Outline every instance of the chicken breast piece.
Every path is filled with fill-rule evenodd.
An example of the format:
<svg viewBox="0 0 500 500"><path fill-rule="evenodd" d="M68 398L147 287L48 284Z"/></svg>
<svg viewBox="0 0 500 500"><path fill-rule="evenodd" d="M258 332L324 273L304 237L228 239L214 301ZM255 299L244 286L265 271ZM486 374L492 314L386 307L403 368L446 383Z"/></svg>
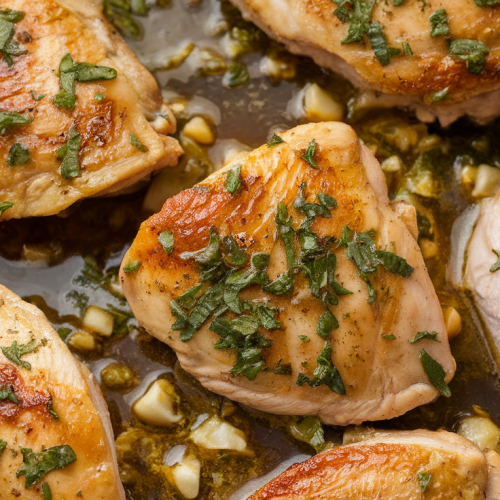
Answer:
<svg viewBox="0 0 500 500"><path fill-rule="evenodd" d="M164 104L156 82L112 27L104 20L100 3L89 0L43 0L35 2L24 0L0 0L0 32L7 34L4 41L0 36L0 208L3 219L56 214L82 198L121 190L158 169L175 165L182 151L176 140L166 135L175 131L175 117Z"/></svg>
<svg viewBox="0 0 500 500"><path fill-rule="evenodd" d="M413 500L424 498L429 499L452 500L459 498L492 500L497 498L499 493L495 469L500 458L496 452L490 451L485 454L471 442L455 434L443 431L435 432L425 430L381 432L366 440L330 449L302 463L294 465L256 492L249 500L335 499L340 500L396 499Z"/></svg>
<svg viewBox="0 0 500 500"><path fill-rule="evenodd" d="M497 70L500 60L500 9L477 5L484 2L468 0L440 1L405 1L396 6L393 2L378 2L369 0L230 0L242 11L244 16L287 47L291 52L312 57L317 64L329 68L351 80L354 85L367 93L362 99L366 105L387 107L402 106L415 109L422 121L433 121L437 116L443 125L447 125L465 113L480 121L490 120L500 114L500 75ZM400 55L390 54L399 50Z"/></svg>
<svg viewBox="0 0 500 500"><path fill-rule="evenodd" d="M450 353L442 312L417 243L404 221L411 212L412 230L416 227L413 207L397 205L403 219L389 203L384 176L376 159L359 141L353 129L343 123L324 123L300 126L277 136L267 145L240 157L198 185L168 200L160 213L144 222L132 246L124 258L120 275L123 289L137 319L150 333L174 348L184 369L196 376L206 388L257 409L277 414L318 415L325 423L342 424L391 418L435 399L439 394L423 368L435 367L440 376L433 380L443 394L449 394L445 382L452 378L456 365ZM410 344L420 331L421 340Z"/></svg>
<svg viewBox="0 0 500 500"><path fill-rule="evenodd" d="M461 221L466 222L466 226L472 226L471 216L478 216L467 248L455 248L455 253L466 253L466 260L462 286L471 291L476 305L489 332L498 348L500 348L500 270L500 265L496 265L500 257L495 253L500 251L500 191L495 197L486 199L481 202L479 209L469 214L464 214L458 222L457 227L454 231L465 232Z"/></svg>
<svg viewBox="0 0 500 500"><path fill-rule="evenodd" d="M95 500L126 499L119 477L115 454L113 433L107 407L93 375L75 359L41 311L24 301L4 287L0 286L0 461L0 499L5 500L20 496L24 499L40 499L47 488L55 499L83 497Z"/></svg>

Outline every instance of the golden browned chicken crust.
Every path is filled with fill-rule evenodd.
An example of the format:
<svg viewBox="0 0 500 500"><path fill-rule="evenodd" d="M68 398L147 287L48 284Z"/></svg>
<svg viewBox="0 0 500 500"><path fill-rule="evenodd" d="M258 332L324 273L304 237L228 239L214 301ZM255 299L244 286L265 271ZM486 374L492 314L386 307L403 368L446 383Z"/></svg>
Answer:
<svg viewBox="0 0 500 500"><path fill-rule="evenodd" d="M40 310L24 301L4 287L0 285L0 347L10 349L14 341L19 346L25 346L31 342L37 346L36 350L19 357L19 361L28 364L23 366L12 361L4 352L0 352L0 389L12 391L18 402L7 399L0 399L0 439L6 443L4 451L0 454L0 500L8 500L18 497L28 500L39 500L42 496L42 483L48 482L54 500L78 498L78 491L83 498L94 500L119 500L125 498L119 477L114 448L114 442L108 410L95 380L88 370L76 360ZM69 445L76 455L76 461L42 476L36 483L26 488L27 475L16 476L23 463L22 449L31 449L35 454L56 446Z"/></svg>
<svg viewBox="0 0 500 500"><path fill-rule="evenodd" d="M483 101L473 100L468 106L464 102L479 94L490 92L500 87L500 9L496 7L480 7L472 0L450 0L406 1L395 7L391 1L354 0L346 5L353 10L355 4L375 4L370 20L381 25L389 47L402 50L402 43L409 43L413 56L401 54L390 58L389 65L383 66L377 58L365 35L362 42L343 44L348 31L348 23L344 23L333 13L338 6L330 0L231 0L243 13L271 36L284 43L291 52L311 56L318 64L328 67L350 79L359 89L369 89L386 94L373 99L375 105L404 105L423 110L422 117L429 120L437 116L446 124L465 113L480 119L492 118L500 112L498 93L486 94ZM472 40L484 43L489 50L483 69L478 75L468 70L464 61L449 53L450 40ZM440 9L445 9L449 26L449 35L432 37L430 16ZM448 89L446 97L434 103L434 93Z"/></svg>
<svg viewBox="0 0 500 500"><path fill-rule="evenodd" d="M461 498L472 500L495 500L498 494L495 475L489 476L490 463L499 459L498 454L491 451L484 455L472 442L452 433L417 430L417 431L381 433L370 440L328 450L302 463L294 465L251 496L249 500L329 500L370 500L375 498L381 500L418 500L422 498L433 500L455 500Z"/></svg>
<svg viewBox="0 0 500 500"><path fill-rule="evenodd" d="M415 213L411 207L394 209L389 202L385 180L379 164L349 126L339 123L323 123L302 126L280 134L284 142L271 148L264 146L239 158L198 185L168 200L161 211L142 224L138 235L123 261L121 275L123 290L137 318L149 332L175 349L182 366L211 390L263 411L282 414L317 415L326 423L343 425L391 418L434 399L438 395L422 368L418 353L424 349L441 364L447 382L453 376L455 364L450 352L441 309L414 235ZM320 191L331 196L338 202L330 218L316 217L310 229L324 240L334 237L338 243L345 225L358 232L374 230L377 247L391 250L406 259L415 271L407 278L379 269L372 277L379 298L370 304L366 285L341 245L332 247L337 261L335 275L341 285L354 293L342 296L332 309L340 325L321 337L317 332L318 322L325 309L322 300L312 297L305 275L296 274L294 291L278 296L251 285L241 293L243 300L277 308L277 318L282 326L274 331L258 330L274 344L263 351L267 369L258 371L253 381L231 372L235 361L235 350L213 348L220 336L209 329L213 316L186 343L180 339L180 332L172 328L175 320L169 304L200 281L199 267L194 261L181 257L182 253L201 249L207 244L210 228L214 227L222 239L230 234L249 255L261 252L271 254L267 273L270 281L287 270L287 259L281 238L276 238L276 211L280 201L286 205L296 228L305 218L293 207L303 182L306 186L307 202L313 202ZM314 387L296 384L300 376L312 377L327 338L331 342L333 363L340 373L347 393L343 395L324 385ZM241 166L242 188L232 195L226 188L227 175L237 164ZM175 239L169 255L157 239L165 231L170 231ZM420 331L438 332L439 342L425 339L417 343L408 342ZM314 138L316 142L315 161L315 169L302 158ZM282 364L287 367L285 374L274 373Z"/></svg>
<svg viewBox="0 0 500 500"><path fill-rule="evenodd" d="M163 105L157 84L116 32L103 18L99 3L88 0L74 1L43 0L35 2L24 0L0 0L0 9L10 9L24 13L24 18L16 23L14 38L27 53L13 58L10 68L5 58L0 58L0 112L19 113L33 120L28 125L10 127L0 133L0 202L14 203L2 214L2 219L56 214L82 198L117 191L134 183L139 179L163 167L176 165L181 149L176 140L165 134L175 132L175 119L169 109ZM59 66L63 57L69 53L75 63L89 63L117 69L116 79L76 83L76 104L73 110L56 107L51 100L60 92ZM60 172L61 160L55 152L66 143L72 125L82 135L79 153L80 175L70 179L62 177ZM17 166L8 166L9 151L16 142L30 151L30 161ZM160 134L151 126L159 111L165 116ZM147 150L145 152L131 144L131 132Z"/></svg>

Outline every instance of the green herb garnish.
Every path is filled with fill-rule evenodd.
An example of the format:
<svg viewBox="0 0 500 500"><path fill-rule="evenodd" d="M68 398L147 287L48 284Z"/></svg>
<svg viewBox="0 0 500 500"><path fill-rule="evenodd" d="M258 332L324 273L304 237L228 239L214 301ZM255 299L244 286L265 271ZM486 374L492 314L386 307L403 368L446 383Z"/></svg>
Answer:
<svg viewBox="0 0 500 500"><path fill-rule="evenodd" d="M11 128L21 126L27 125L33 121L32 117L15 112L8 112L0 111L0 135L5 135Z"/></svg>
<svg viewBox="0 0 500 500"><path fill-rule="evenodd" d="M491 250L496 254L497 258L497 260L495 264L490 268L490 272L492 273L498 271L500 268L500 251L498 251L494 249Z"/></svg>
<svg viewBox="0 0 500 500"><path fill-rule="evenodd" d="M13 391L12 387L1 387L0 390L0 400L8 400L16 404L19 404L19 401L15 395L14 391Z"/></svg>
<svg viewBox="0 0 500 500"><path fill-rule="evenodd" d="M226 236L223 241L224 249L224 255L223 259L226 266L233 268L235 267L237 268L241 267L246 264L248 260L248 256L244 250L241 250L233 236ZM261 256L265 255L265 261L259 264L259 258L257 258L257 267L266 268L269 262L269 254L261 254Z"/></svg>
<svg viewBox="0 0 500 500"><path fill-rule="evenodd" d="M462 40L453 40L450 44L449 52L466 63L466 66L469 71L474 74L479 74L483 70L485 63L485 58L489 53L488 47L480 41L474 40L460 39Z"/></svg>
<svg viewBox="0 0 500 500"><path fill-rule="evenodd" d="M227 172L225 184L225 188L229 193L234 194L240 189L242 184L241 173L241 165L238 165L233 168Z"/></svg>
<svg viewBox="0 0 500 500"><path fill-rule="evenodd" d="M9 9L0 9L0 18L6 21L8 21L12 23L15 23L19 22L24 19L25 15L25 13L21 11L17 11Z"/></svg>
<svg viewBox="0 0 500 500"><path fill-rule="evenodd" d="M2 54L3 58L9 68L13 65L13 56L20 56L26 54L28 51L21 48L18 42L14 42L13 38L15 33L15 26L14 24L24 18L24 13L7 9L2 9L0 12L0 54Z"/></svg>
<svg viewBox="0 0 500 500"><path fill-rule="evenodd" d="M293 273L290 269L284 273L278 275L278 276L275 280L264 287L264 291L278 296L288 294L293 292L294 286Z"/></svg>
<svg viewBox="0 0 500 500"><path fill-rule="evenodd" d="M433 102L438 102L444 100L448 97L449 87L447 87L439 91L435 92L430 95L430 100Z"/></svg>
<svg viewBox="0 0 500 500"><path fill-rule="evenodd" d="M14 206L14 203L9 201L4 201L6 202L0 202L0 218L6 210Z"/></svg>
<svg viewBox="0 0 500 500"><path fill-rule="evenodd" d="M130 144L142 152L146 152L149 150L148 147L141 143L138 138L134 133L130 133Z"/></svg>
<svg viewBox="0 0 500 500"><path fill-rule="evenodd" d="M133 260L135 261L131 261L123 267L123 271L128 274L132 274L136 272L141 267L142 263L140 260Z"/></svg>
<svg viewBox="0 0 500 500"><path fill-rule="evenodd" d="M52 495L49 484L47 482L43 482L42 485L43 500L52 500Z"/></svg>
<svg viewBox="0 0 500 500"><path fill-rule="evenodd" d="M23 463L21 467L16 473L16 477L25 476L25 488L28 488L37 483L43 477L51 471L63 468L69 465L77 460L76 454L69 445L61 445L46 449L38 453L34 453L30 448L21 448L21 452L23 456Z"/></svg>
<svg viewBox="0 0 500 500"><path fill-rule="evenodd" d="M293 268L295 264L295 253L293 241L294 241L294 231L292 223L292 218L288 216L288 209L284 202L279 202L278 205L275 220L277 228L277 233L282 239L284 243L288 266L289 268Z"/></svg>
<svg viewBox="0 0 500 500"><path fill-rule="evenodd" d="M268 148L271 148L275 146L286 142L274 132L273 135L267 145Z"/></svg>
<svg viewBox="0 0 500 500"><path fill-rule="evenodd" d="M312 139L305 153L300 157L304 160L311 166L317 170L318 166L314 158L316 151L316 143L315 139Z"/></svg>
<svg viewBox="0 0 500 500"><path fill-rule="evenodd" d="M299 335L300 340L305 343L309 342L310 340L308 336L304 335Z"/></svg>
<svg viewBox="0 0 500 500"><path fill-rule="evenodd" d="M54 408L53 401L52 399L48 402L47 407L47 408L49 412L54 419L55 420L59 420L60 418L55 409Z"/></svg>
<svg viewBox="0 0 500 500"><path fill-rule="evenodd" d="M26 164L30 159L30 153L28 149L19 143L14 143L11 147L8 154L7 161L8 166L11 167L20 166Z"/></svg>
<svg viewBox="0 0 500 500"><path fill-rule="evenodd" d="M395 55L389 48L384 34L382 25L372 22L369 27L367 34L370 43L375 55L379 61L382 66L386 66L390 64L391 55Z"/></svg>
<svg viewBox="0 0 500 500"><path fill-rule="evenodd" d="M174 246L174 236L172 232L167 230L168 231L163 231L158 237L158 241L161 245L165 252L169 255L173 252Z"/></svg>
<svg viewBox="0 0 500 500"><path fill-rule="evenodd" d="M31 95L33 100L38 101L42 100L45 96L47 94L38 94L34 91L30 91Z"/></svg>
<svg viewBox="0 0 500 500"><path fill-rule="evenodd" d="M382 339L383 338L386 340L396 340L396 336L392 334L387 334L389 335L382 335Z"/></svg>
<svg viewBox="0 0 500 500"><path fill-rule="evenodd" d="M8 443L7 442L0 439L0 456L2 455L5 450Z"/></svg>
<svg viewBox="0 0 500 500"><path fill-rule="evenodd" d="M333 0L338 6L334 13L341 21L343 23L348 23L349 25L348 31L346 37L342 40L342 44L348 44L363 41L363 37L368 31L372 12L376 2L373 0Z"/></svg>
<svg viewBox="0 0 500 500"><path fill-rule="evenodd" d="M436 332L421 331L417 333L413 339L409 339L409 343L414 343L423 339L428 339L433 340L439 342L436 337L437 337L438 333Z"/></svg>
<svg viewBox="0 0 500 500"><path fill-rule="evenodd" d="M282 364L283 359L280 359L277 364L276 368L273 371L274 374L279 375L291 375L292 373L292 368L291 364Z"/></svg>
<svg viewBox="0 0 500 500"><path fill-rule="evenodd" d="M87 82L116 79L118 73L113 68L86 63L74 63L72 56L69 52L62 59L59 66L59 75L61 92L53 97L52 101L57 107L70 110L74 108L76 101L75 86L75 82Z"/></svg>
<svg viewBox="0 0 500 500"><path fill-rule="evenodd" d="M425 492L431 480L432 476L431 474L427 473L419 473L418 476L419 485L422 492L423 493Z"/></svg>
<svg viewBox="0 0 500 500"><path fill-rule="evenodd" d="M229 66L223 78L223 83L229 87L233 88L241 86L249 82L250 77L247 68L244 64L236 62L232 62Z"/></svg>
<svg viewBox="0 0 500 500"><path fill-rule="evenodd" d="M81 172L80 171L79 153L81 144L81 135L74 125L70 128L66 144L56 151L57 156L62 159L60 170L61 177L69 180L79 176Z"/></svg>
<svg viewBox="0 0 500 500"><path fill-rule="evenodd" d="M327 385L331 391L344 396L346 392L343 382L339 373L333 364L331 359L332 351L332 347L330 341L327 341L323 349L317 359L317 368L314 370L312 379L301 373L299 375L296 384L302 386L305 382L313 388L323 385Z"/></svg>
<svg viewBox="0 0 500 500"><path fill-rule="evenodd" d="M450 33L450 31L448 23L447 14L445 9L439 9L431 15L429 19L432 27L431 32L431 37L448 36Z"/></svg>
<svg viewBox="0 0 500 500"><path fill-rule="evenodd" d="M94 99L98 102L102 102L105 98L105 96L101 93L96 93Z"/></svg>
<svg viewBox="0 0 500 500"><path fill-rule="evenodd" d="M405 56L413 56L414 54L409 43L407 42L403 42L402 45L402 51Z"/></svg>
<svg viewBox="0 0 500 500"><path fill-rule="evenodd" d="M475 3L480 7L488 7L500 5L500 0L474 0Z"/></svg>
<svg viewBox="0 0 500 500"><path fill-rule="evenodd" d="M38 346L35 339L32 339L29 343L25 344L18 345L17 341L14 341L10 347L1 347L3 354L12 362L18 366L21 366L27 370L31 370L31 366L30 363L21 360L20 358L25 355L35 352L38 348Z"/></svg>
<svg viewBox="0 0 500 500"><path fill-rule="evenodd" d="M320 317L316 332L320 337L326 340L328 339L330 334L332 330L339 328L339 324L337 319L328 308Z"/></svg>
<svg viewBox="0 0 500 500"><path fill-rule="evenodd" d="M446 373L443 368L441 364L436 361L423 349L420 352L420 360L423 367L424 371L432 384L443 396L447 397L451 397L451 392L445 380Z"/></svg>

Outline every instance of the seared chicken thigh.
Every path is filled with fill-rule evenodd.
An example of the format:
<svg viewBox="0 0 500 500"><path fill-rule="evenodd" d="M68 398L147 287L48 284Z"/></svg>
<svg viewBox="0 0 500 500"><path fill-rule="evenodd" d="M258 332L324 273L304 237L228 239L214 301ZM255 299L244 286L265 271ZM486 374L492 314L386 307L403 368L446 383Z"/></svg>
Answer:
<svg viewBox="0 0 500 500"><path fill-rule="evenodd" d="M476 305L496 345L500 349L500 192L494 197L483 200L476 211L478 216L466 253L466 263L462 286L471 291ZM457 227L457 231L463 231L462 227ZM464 250L456 248L457 253ZM466 216L475 214L465 214L462 219Z"/></svg>
<svg viewBox="0 0 500 500"><path fill-rule="evenodd" d="M481 121L492 119L500 113L500 74L497 69L500 62L500 8L487 6L492 3L477 0L378 2L374 0L260 0L230 0L243 11L244 16L255 23L269 35L284 43L291 52L310 56L320 65L327 67L351 80L361 91L368 91L362 100L375 106L403 106L416 109L420 119L431 122L437 116L444 126L465 114Z"/></svg>
<svg viewBox="0 0 500 500"><path fill-rule="evenodd" d="M149 332L175 349L183 368L198 378L206 388L258 409L278 414L317 415L328 424L345 424L396 417L443 394L449 396L448 382L454 374L455 363L450 353L442 312L416 240L415 212L411 206L390 206L384 177L378 163L349 126L339 123L303 125L272 138L269 144L240 157L198 185L166 201L162 211L142 224L139 234L123 260L120 277L124 292L137 318Z"/></svg>
<svg viewBox="0 0 500 500"><path fill-rule="evenodd" d="M0 485L0 499L5 500L14 498L33 499L48 498L58 499L83 497L93 500L125 499L116 464L113 434L107 408L96 381L88 370L76 360L40 310L24 301L4 287L0 286Z"/></svg>
<svg viewBox="0 0 500 500"><path fill-rule="evenodd" d="M165 134L175 132L175 120L169 109L163 105L160 92L155 81L112 27L104 20L100 5L90 0L39 0L0 0L0 211L3 219L56 214L82 198L117 191L134 183L141 178L163 167L176 165L181 150L176 140Z"/></svg>
<svg viewBox="0 0 500 500"><path fill-rule="evenodd" d="M484 453L471 442L453 433L417 430L411 431L378 432L368 439L328 450L302 463L294 465L251 496L249 500L283 500L302 499L370 500L375 498L381 500L409 500L425 498L431 500L454 500L458 498L496 500L500 492L497 481L500 456L494 450Z"/></svg>

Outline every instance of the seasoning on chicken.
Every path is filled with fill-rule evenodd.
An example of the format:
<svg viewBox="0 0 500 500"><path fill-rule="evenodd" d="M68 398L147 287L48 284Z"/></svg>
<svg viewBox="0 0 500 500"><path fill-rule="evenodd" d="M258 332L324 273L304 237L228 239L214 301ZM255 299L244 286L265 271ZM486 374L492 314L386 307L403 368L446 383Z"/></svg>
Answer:
<svg viewBox="0 0 500 500"><path fill-rule="evenodd" d="M24 0L0 0L0 187L1 219L5 219L56 214L82 198L118 191L159 169L176 164L182 150L176 140L166 135L175 131L175 119L168 107L162 104L161 94L155 81L112 27L104 20L100 6L91 0L71 1L42 0L35 2Z"/></svg>
<svg viewBox="0 0 500 500"><path fill-rule="evenodd" d="M388 107L400 106L415 109L421 121L433 121L437 116L445 126L465 114L483 122L500 115L500 74L498 70L500 63L500 12L495 3L478 0L377 2L372 0L230 0L243 12L244 16L287 47L293 53L310 56L320 65L331 69L347 78L363 92L363 106Z"/></svg>
<svg viewBox="0 0 500 500"><path fill-rule="evenodd" d="M0 499L19 497L29 500L44 498L87 498L95 500L125 499L116 463L113 433L107 407L93 375L75 359L41 311L0 285L0 443L1 477Z"/></svg>
<svg viewBox="0 0 500 500"><path fill-rule="evenodd" d="M122 262L121 277L122 287L137 319L153 335L174 348L183 368L198 378L206 388L252 407L275 414L318 415L326 423L343 425L391 418L435 399L440 394L450 396L448 384L456 368L449 347L441 308L417 243L415 210L408 205L390 205L381 166L348 125L333 123L303 125L273 137L269 144L240 157L199 184L166 201L162 211L142 224L139 234Z"/></svg>

